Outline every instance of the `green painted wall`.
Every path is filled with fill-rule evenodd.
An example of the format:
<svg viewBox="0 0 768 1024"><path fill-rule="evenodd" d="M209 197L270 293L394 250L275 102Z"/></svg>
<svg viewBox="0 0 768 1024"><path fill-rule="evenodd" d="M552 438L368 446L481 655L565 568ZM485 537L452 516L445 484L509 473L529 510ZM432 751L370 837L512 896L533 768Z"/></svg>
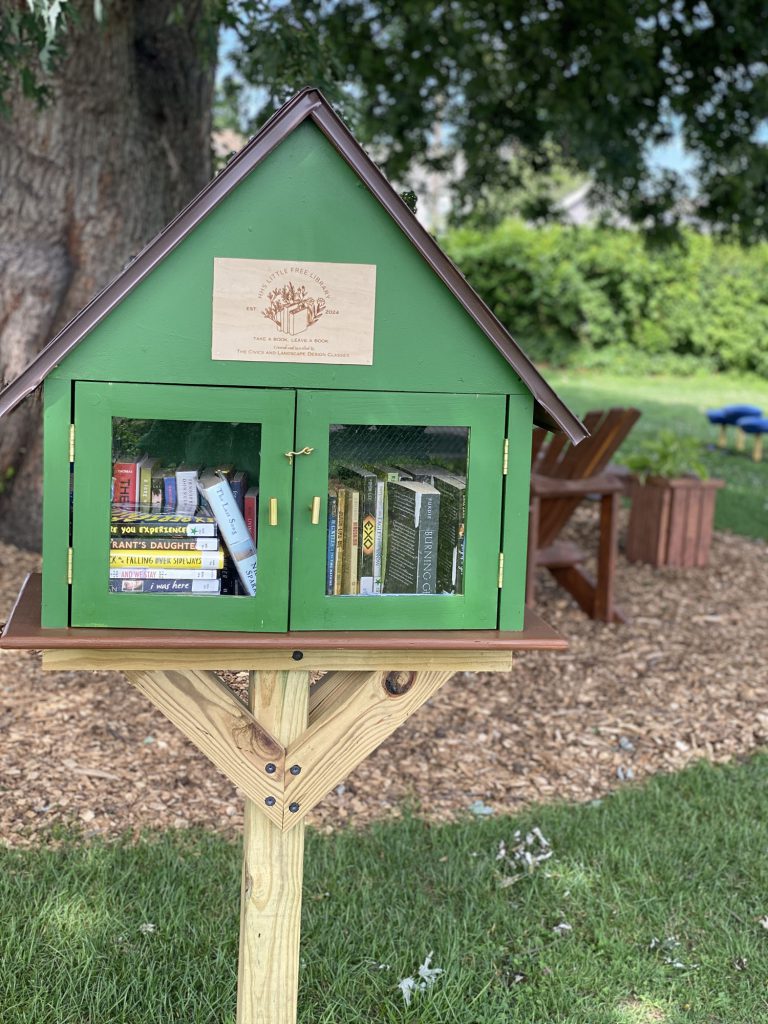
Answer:
<svg viewBox="0 0 768 1024"><path fill-rule="evenodd" d="M305 122L243 181L62 363L55 373L58 378L250 386L407 391L526 393L525 386L364 185L313 124ZM211 315L213 260L215 256L377 264L374 365L367 367L211 361Z"/></svg>

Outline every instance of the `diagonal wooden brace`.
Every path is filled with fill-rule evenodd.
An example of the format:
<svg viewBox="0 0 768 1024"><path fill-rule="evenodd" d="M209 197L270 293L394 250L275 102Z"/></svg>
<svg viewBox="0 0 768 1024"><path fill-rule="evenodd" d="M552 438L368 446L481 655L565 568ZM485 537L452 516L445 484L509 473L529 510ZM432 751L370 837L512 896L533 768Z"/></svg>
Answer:
<svg viewBox="0 0 768 1024"><path fill-rule="evenodd" d="M333 672L314 693L310 703L309 728L287 747L283 828L287 830L300 821L321 799L442 686L453 675L453 671L387 672Z"/></svg>
<svg viewBox="0 0 768 1024"><path fill-rule="evenodd" d="M283 828L283 795L286 751L284 746L258 722L245 706L216 674L209 671L187 669L183 670L125 671L126 678L141 692L203 753L279 828ZM274 801L271 806L265 802L269 798Z"/></svg>

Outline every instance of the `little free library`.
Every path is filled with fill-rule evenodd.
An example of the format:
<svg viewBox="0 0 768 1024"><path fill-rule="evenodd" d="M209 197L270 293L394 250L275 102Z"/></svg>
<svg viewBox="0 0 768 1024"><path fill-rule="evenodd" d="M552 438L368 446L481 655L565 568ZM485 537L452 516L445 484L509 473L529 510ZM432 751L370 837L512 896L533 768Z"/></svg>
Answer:
<svg viewBox="0 0 768 1024"><path fill-rule="evenodd" d="M532 424L562 433L565 443L578 444L587 433L379 171L320 93L306 88L277 112L221 173L52 340L0 397L0 417L42 386L44 410L43 576L28 578L0 641L3 648L38 648L48 669L120 669L241 789L247 801L238 1021L294 1021L303 816L458 669L509 669L513 650L565 646L553 631L524 606ZM250 700L247 708L212 670L250 670ZM310 687L310 673L328 673Z"/></svg>

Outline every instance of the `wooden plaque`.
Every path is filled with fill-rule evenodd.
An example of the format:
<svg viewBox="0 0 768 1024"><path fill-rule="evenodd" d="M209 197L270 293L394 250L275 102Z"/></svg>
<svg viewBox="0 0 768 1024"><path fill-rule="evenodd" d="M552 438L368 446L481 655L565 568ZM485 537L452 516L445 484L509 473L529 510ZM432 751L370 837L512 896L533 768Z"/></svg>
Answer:
<svg viewBox="0 0 768 1024"><path fill-rule="evenodd" d="M214 258L212 353L213 360L369 365L373 364L373 342L376 265L223 258Z"/></svg>

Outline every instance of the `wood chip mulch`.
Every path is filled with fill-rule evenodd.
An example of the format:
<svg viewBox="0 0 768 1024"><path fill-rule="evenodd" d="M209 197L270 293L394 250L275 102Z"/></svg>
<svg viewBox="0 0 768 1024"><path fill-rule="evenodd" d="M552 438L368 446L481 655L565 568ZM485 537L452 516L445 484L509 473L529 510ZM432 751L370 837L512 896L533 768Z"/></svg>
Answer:
<svg viewBox="0 0 768 1024"><path fill-rule="evenodd" d="M629 626L609 626L588 620L562 591L542 575L538 611L571 641L568 652L520 654L512 674L459 674L314 810L309 823L327 831L399 814L405 803L430 820L446 820L471 808L504 813L537 801L587 801L653 773L675 771L702 756L719 763L768 743L768 545L741 537L721 533L715 537L711 567L701 570L657 570L620 561L617 584L621 604L631 617ZM113 836L146 828L206 827L234 834L242 825L242 802L233 786L117 673L42 673L38 654L0 651L0 843L25 846L42 840L54 824L79 825L85 835ZM38 569L38 557L0 544L0 622L6 615L26 572ZM594 539L593 510L586 509L575 526L578 539Z"/></svg>

